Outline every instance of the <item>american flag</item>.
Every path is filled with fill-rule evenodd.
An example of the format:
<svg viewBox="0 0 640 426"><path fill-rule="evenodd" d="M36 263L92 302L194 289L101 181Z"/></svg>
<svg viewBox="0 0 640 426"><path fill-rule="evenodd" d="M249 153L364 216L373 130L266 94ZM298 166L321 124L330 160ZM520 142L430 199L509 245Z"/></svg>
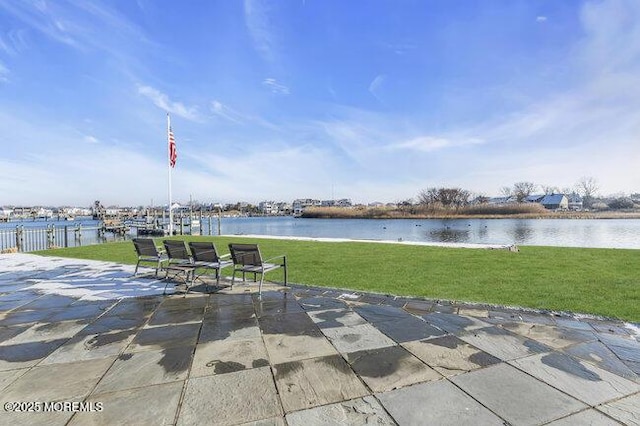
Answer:
<svg viewBox="0 0 640 426"><path fill-rule="evenodd" d="M168 141L169 145L169 163L172 168L175 167L177 156L177 152L175 140L171 127L169 129Z"/></svg>

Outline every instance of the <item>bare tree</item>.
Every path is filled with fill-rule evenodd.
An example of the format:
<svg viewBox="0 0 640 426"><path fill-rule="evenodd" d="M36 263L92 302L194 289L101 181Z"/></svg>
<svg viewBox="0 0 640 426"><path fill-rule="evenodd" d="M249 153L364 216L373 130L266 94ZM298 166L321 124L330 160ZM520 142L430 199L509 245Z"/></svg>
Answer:
<svg viewBox="0 0 640 426"><path fill-rule="evenodd" d="M433 187L421 191L418 195L418 203L424 205L429 205L440 204L445 207L459 208L467 204L471 195L470 191L459 188L437 188Z"/></svg>
<svg viewBox="0 0 640 426"><path fill-rule="evenodd" d="M513 194L516 198L517 202L521 203L525 201L528 196L535 190L536 186L533 182L519 182L514 184L513 189Z"/></svg>
<svg viewBox="0 0 640 426"><path fill-rule="evenodd" d="M511 187L505 186L500 189L500 193L505 197L509 197L513 195L513 192Z"/></svg>
<svg viewBox="0 0 640 426"><path fill-rule="evenodd" d="M484 204L488 203L490 199L487 195L483 193L478 193L480 194L476 194L474 200L473 198L472 203L480 204Z"/></svg>
<svg viewBox="0 0 640 426"><path fill-rule="evenodd" d="M542 189L545 194L545 195L556 194L560 193L560 189L556 186L548 185L542 185Z"/></svg>
<svg viewBox="0 0 640 426"><path fill-rule="evenodd" d="M417 200L417 204L423 205L427 205L435 203L437 198L437 192L436 188L429 188L426 190L422 190L418 193Z"/></svg>
<svg viewBox="0 0 640 426"><path fill-rule="evenodd" d="M593 205L594 197L599 188L596 179L592 177L585 177L580 178L576 185L577 192L583 197L583 206L587 208Z"/></svg>

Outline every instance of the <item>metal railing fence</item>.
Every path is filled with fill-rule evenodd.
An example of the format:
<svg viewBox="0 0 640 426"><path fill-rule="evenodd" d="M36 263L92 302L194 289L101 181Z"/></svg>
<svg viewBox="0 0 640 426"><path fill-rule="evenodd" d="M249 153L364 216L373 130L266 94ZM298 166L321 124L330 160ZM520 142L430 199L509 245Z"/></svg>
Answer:
<svg viewBox="0 0 640 426"><path fill-rule="evenodd" d="M94 244L121 239L126 239L127 235L118 235L105 232L104 227L96 226L91 227L79 225L71 226L62 226L48 225L45 227L26 227L22 225L18 225L14 228L8 228L0 229L0 252L9 252L13 251L22 252L27 252L65 247L75 247L86 245Z"/></svg>

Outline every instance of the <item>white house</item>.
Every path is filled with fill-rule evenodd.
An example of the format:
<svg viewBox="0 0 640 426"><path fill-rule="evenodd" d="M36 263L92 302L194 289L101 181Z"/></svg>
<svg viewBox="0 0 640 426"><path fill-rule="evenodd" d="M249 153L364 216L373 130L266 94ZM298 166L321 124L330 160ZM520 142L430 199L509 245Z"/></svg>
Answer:
<svg viewBox="0 0 640 426"><path fill-rule="evenodd" d="M560 209L561 210L568 210L568 199L566 195L562 194L548 194L543 197L540 202L546 209L556 210Z"/></svg>
<svg viewBox="0 0 640 426"><path fill-rule="evenodd" d="M322 204L321 200L309 199L296 199L293 203L293 207L294 215L300 215L306 208L310 207L321 206Z"/></svg>

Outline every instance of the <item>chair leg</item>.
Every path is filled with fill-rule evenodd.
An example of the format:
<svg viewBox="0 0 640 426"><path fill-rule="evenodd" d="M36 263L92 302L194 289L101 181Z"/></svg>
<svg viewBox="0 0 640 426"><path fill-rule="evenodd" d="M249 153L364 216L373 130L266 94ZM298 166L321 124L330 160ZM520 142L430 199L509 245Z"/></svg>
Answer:
<svg viewBox="0 0 640 426"><path fill-rule="evenodd" d="M183 296L184 298L189 292L190 288L193 284L193 279L189 279L190 275L193 278L194 271L189 271L187 270L185 274L185 286L186 290Z"/></svg>
<svg viewBox="0 0 640 426"><path fill-rule="evenodd" d="M287 263L286 258L285 256L283 264L284 270L284 285L286 286L288 281L287 280Z"/></svg>
<svg viewBox="0 0 640 426"><path fill-rule="evenodd" d="M233 272L232 276L231 289L233 289L233 287L235 280L236 269L234 269Z"/></svg>
<svg viewBox="0 0 640 426"><path fill-rule="evenodd" d="M136 265L136 266L134 273L134 277L137 274L140 262L140 261L139 259Z"/></svg>
<svg viewBox="0 0 640 426"><path fill-rule="evenodd" d="M261 299L262 283L263 285L264 275L264 271L261 275L261 278L259 284L259 294L258 298Z"/></svg>

